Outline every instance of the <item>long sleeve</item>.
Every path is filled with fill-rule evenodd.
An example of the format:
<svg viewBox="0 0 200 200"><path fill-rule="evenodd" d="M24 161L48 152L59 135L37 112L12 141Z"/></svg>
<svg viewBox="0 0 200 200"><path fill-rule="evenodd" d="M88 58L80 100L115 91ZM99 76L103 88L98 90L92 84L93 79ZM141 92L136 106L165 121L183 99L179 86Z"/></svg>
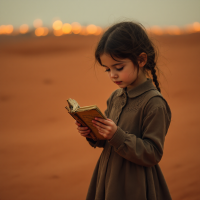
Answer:
<svg viewBox="0 0 200 200"><path fill-rule="evenodd" d="M113 137L109 142L113 146L115 150L119 155L132 162L136 164L149 167L157 164L160 160L163 154L163 150L165 138L170 122L171 118L171 113L169 108L166 104L156 105L153 99L146 109L146 116L144 117L142 129L142 138L136 137L135 133L128 133L124 131L119 127ZM156 100L156 98L152 98Z"/></svg>

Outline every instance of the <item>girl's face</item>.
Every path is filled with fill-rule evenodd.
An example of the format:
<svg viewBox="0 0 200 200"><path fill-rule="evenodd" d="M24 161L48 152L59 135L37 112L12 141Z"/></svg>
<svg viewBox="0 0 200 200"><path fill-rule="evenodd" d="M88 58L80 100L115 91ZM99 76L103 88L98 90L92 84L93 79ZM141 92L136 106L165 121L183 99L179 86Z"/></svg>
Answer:
<svg viewBox="0 0 200 200"><path fill-rule="evenodd" d="M138 71L137 67L133 64L131 60L127 58L128 59L122 59L116 58L116 60L115 60L108 54L104 54L101 56L100 57L103 68L104 66L106 70L105 70L108 74L111 80L121 88L126 88L127 86L127 90L137 86L145 81L146 81L146 77L141 68L140 66Z"/></svg>

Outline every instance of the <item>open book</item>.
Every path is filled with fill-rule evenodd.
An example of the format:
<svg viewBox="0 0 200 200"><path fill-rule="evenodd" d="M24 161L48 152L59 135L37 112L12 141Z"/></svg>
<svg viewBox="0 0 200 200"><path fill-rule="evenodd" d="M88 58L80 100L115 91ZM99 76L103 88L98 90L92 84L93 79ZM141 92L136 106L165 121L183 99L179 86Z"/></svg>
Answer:
<svg viewBox="0 0 200 200"><path fill-rule="evenodd" d="M86 126L91 130L90 135L91 136L93 140L97 141L98 140L105 140L105 138L101 135L98 132L97 128L94 126L93 125L92 120L96 117L106 119L106 118L102 113L99 108L95 105L90 106L80 107L78 103L73 99L69 98L67 101L69 106L64 107L68 110L68 113L78 122L83 126Z"/></svg>

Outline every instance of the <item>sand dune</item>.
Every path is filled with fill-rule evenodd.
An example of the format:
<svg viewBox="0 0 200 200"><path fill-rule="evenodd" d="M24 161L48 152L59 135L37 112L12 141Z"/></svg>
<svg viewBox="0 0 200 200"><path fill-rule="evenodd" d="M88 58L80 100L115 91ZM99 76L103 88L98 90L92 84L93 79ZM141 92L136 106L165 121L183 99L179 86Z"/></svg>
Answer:
<svg viewBox="0 0 200 200"><path fill-rule="evenodd" d="M66 99L70 97L76 99L82 106L96 104L104 111L106 107L106 101L112 91L117 88L108 78L101 67L94 68L94 60L93 56L95 45L99 38L95 36L85 36L68 35L70 36L56 37L50 36L42 38L18 37L0 37L0 125L0 200L77 200L84 199L94 167L102 149L92 149L84 139L80 137L74 124L74 120L65 111ZM200 138L199 133L200 125L199 121L200 105L199 80L200 66L199 54L200 50L200 33L188 35L176 36L158 36L153 39L160 50L158 63L163 74L160 78L162 92L172 109L172 122L166 140L163 159L160 164L174 200L195 200L200 199L199 185L200 161L198 153L200 149L198 142Z"/></svg>

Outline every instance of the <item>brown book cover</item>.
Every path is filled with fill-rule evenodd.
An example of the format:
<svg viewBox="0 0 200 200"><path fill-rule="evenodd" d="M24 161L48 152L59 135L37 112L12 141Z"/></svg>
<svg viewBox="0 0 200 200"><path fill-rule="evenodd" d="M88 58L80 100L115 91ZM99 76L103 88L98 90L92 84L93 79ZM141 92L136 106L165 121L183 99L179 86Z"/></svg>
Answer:
<svg viewBox="0 0 200 200"><path fill-rule="evenodd" d="M68 110L68 113L78 122L83 126L86 126L91 130L90 135L91 136L93 140L105 140L105 138L101 135L98 132L97 128L93 126L92 120L96 117L106 119L106 118L102 113L99 108L95 105L90 106L80 107L78 103L73 99L69 98L67 101L69 106L64 107Z"/></svg>

